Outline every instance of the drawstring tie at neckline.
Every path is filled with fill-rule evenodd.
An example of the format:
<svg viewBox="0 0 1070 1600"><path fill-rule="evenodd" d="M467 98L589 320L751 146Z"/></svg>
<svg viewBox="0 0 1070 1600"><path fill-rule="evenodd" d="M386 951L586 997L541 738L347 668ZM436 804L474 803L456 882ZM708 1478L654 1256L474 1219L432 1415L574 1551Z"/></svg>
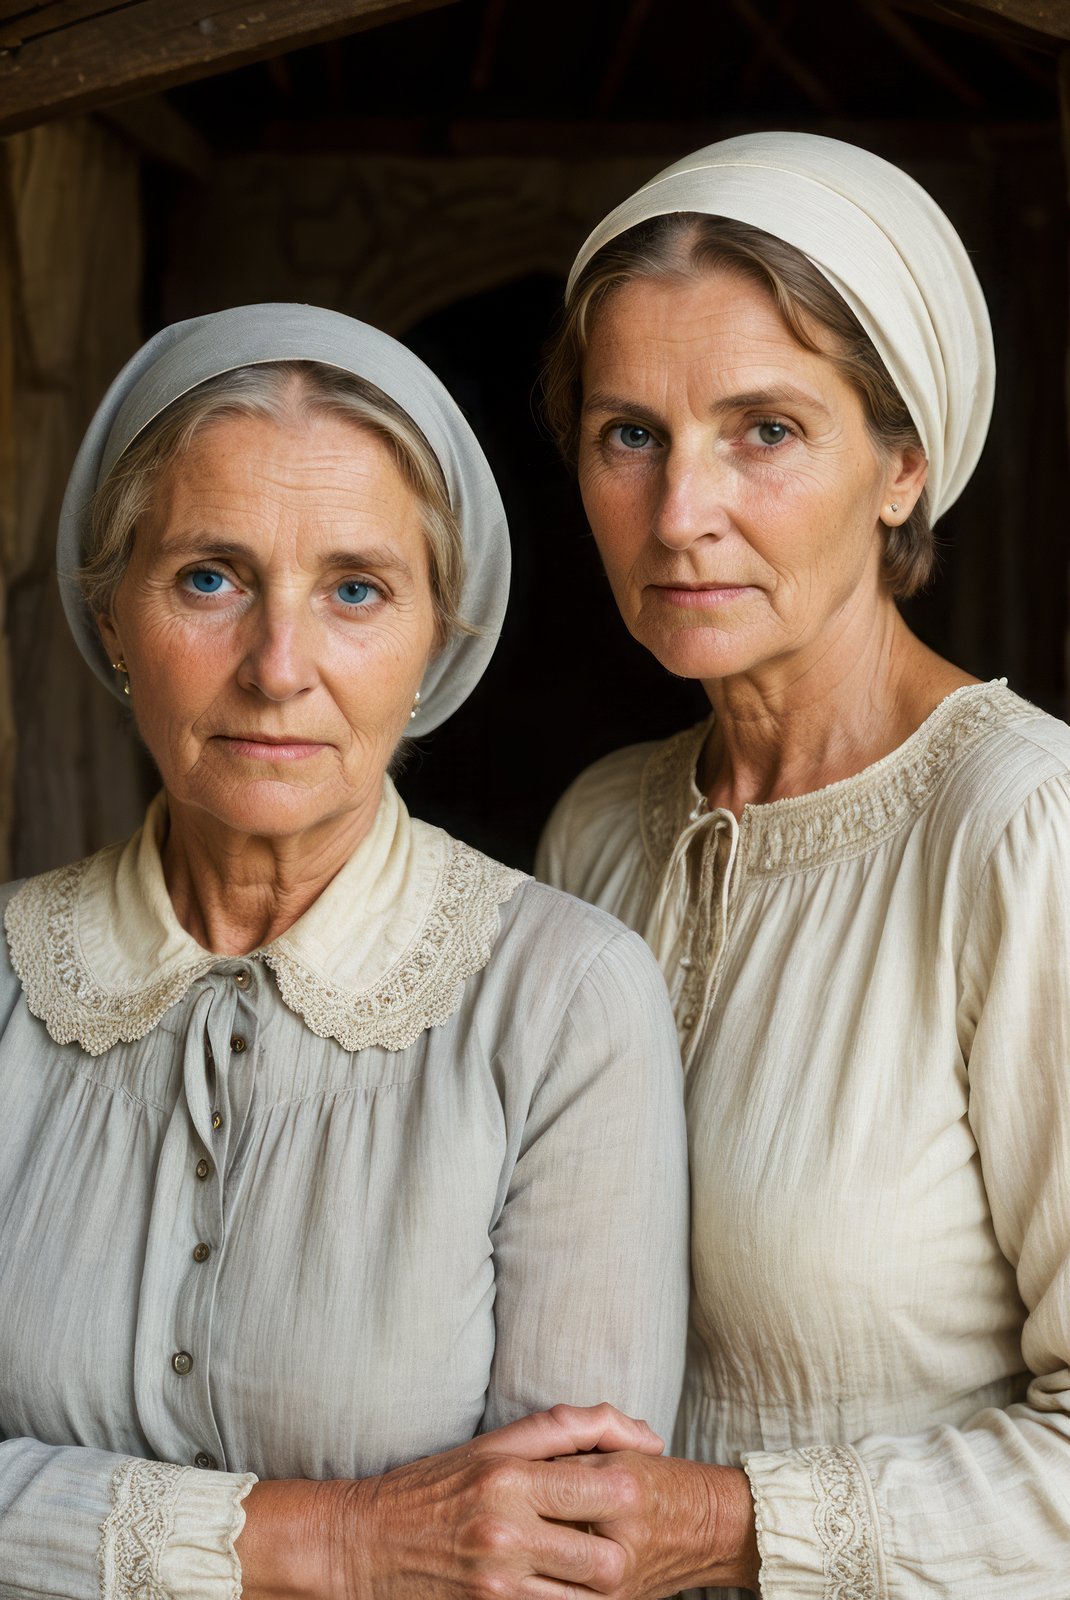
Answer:
<svg viewBox="0 0 1070 1600"><path fill-rule="evenodd" d="M662 873L656 897L644 934L685 1016L677 1018L680 1028L694 1040L710 1006L714 981L727 934L729 898L741 831L735 814L723 809L711 809L703 796L690 813L687 824L678 835ZM715 937L695 942L695 910L689 907L688 862L695 840L702 840L698 916L701 923L705 907L703 902L710 886L707 862L711 853L715 864L721 834L728 835L728 848L717 897L717 925ZM682 968L686 974L676 997L675 979ZM701 960L703 971L692 974L692 962Z"/></svg>

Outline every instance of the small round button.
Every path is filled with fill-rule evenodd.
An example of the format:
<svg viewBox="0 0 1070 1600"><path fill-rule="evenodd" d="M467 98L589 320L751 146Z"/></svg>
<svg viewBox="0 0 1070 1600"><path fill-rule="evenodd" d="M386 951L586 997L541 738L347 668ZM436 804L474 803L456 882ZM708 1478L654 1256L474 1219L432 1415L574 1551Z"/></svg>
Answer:
<svg viewBox="0 0 1070 1600"><path fill-rule="evenodd" d="M234 980L235 984L238 988L243 990L249 987L251 980L250 974L243 970L238 972L234 976Z"/></svg>
<svg viewBox="0 0 1070 1600"><path fill-rule="evenodd" d="M192 1253L193 1259L196 1263L203 1263L207 1261L211 1254L211 1246L204 1242L198 1242L193 1249Z"/></svg>
<svg viewBox="0 0 1070 1600"><path fill-rule="evenodd" d="M218 1464L215 1458L207 1452L202 1451L197 1453L194 1459L194 1466L199 1469L212 1471L217 1470Z"/></svg>
<svg viewBox="0 0 1070 1600"><path fill-rule="evenodd" d="M171 1363L174 1370L180 1376L188 1375L193 1366L193 1358L187 1351L178 1351L171 1357Z"/></svg>
<svg viewBox="0 0 1070 1600"><path fill-rule="evenodd" d="M218 1131L223 1126L223 1119L221 1113L218 1111L214 1111L212 1115L212 1125L213 1129Z"/></svg>
<svg viewBox="0 0 1070 1600"><path fill-rule="evenodd" d="M207 1179L210 1173L210 1164L206 1159L202 1158L197 1163L195 1169L195 1174L198 1180L203 1181Z"/></svg>
<svg viewBox="0 0 1070 1600"><path fill-rule="evenodd" d="M245 1038L239 1035L236 1035L231 1038L230 1047L233 1053L238 1054L243 1053L247 1046Z"/></svg>
<svg viewBox="0 0 1070 1600"><path fill-rule="evenodd" d="M687 1013L682 1020L682 1024L685 1029L690 1029L695 1025L696 1018L694 1013Z"/></svg>

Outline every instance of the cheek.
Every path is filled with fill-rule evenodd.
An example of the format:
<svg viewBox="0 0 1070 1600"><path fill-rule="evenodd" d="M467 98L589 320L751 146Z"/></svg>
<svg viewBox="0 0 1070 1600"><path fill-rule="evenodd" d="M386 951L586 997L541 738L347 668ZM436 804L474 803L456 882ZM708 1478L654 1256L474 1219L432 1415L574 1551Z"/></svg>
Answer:
<svg viewBox="0 0 1070 1600"><path fill-rule="evenodd" d="M579 485L584 509L602 560L611 581L620 569L630 567L645 541L651 519L643 514L644 499L639 485L625 482L620 478L602 471L591 471L580 474Z"/></svg>

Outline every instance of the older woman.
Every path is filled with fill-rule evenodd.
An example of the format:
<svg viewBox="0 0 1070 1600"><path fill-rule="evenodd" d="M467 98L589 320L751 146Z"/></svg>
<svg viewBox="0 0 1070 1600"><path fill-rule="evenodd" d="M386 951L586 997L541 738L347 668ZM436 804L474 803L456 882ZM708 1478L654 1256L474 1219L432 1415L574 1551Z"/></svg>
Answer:
<svg viewBox="0 0 1070 1600"><path fill-rule="evenodd" d="M685 1057L692 1176L694 1293L678 1459L636 1463L638 1511L611 1526L632 1552L635 1588L659 1596L678 1586L759 1589L765 1600L1056 1600L1070 1589L1070 731L998 683L980 683L918 642L896 608L930 573L933 523L962 491L983 445L994 382L986 307L965 250L946 218L910 178L868 153L821 137L769 134L726 140L667 169L608 217L581 250L547 384L552 416L577 459L585 506L626 626L672 673L701 681L712 707L709 719L663 744L626 748L587 771L561 801L543 846L542 873L645 932L668 976Z"/></svg>
<svg viewBox="0 0 1070 1600"><path fill-rule="evenodd" d="M86 434L65 501L58 554L68 615L83 656L129 706L164 785L135 838L5 893L7 946L0 987L0 1594L135 1600L469 1593L559 1594L572 1579L602 1591L617 1581L621 1551L585 1526L608 1502L589 1469L543 1459L593 1447L659 1449L650 1429L593 1403L606 1397L667 1429L679 1394L686 1292L685 1160L678 1060L660 973L634 934L409 817L386 772L404 733L438 726L474 686L492 650L506 594L508 556L503 511L481 451L447 393L410 353L374 329L314 307L245 307L164 330L121 373Z"/></svg>

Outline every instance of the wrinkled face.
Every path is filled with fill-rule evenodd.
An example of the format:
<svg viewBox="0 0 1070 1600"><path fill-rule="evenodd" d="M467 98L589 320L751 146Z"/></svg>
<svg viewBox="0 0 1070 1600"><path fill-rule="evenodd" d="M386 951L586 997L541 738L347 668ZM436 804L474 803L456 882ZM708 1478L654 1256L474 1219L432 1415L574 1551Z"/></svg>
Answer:
<svg viewBox="0 0 1070 1600"><path fill-rule="evenodd" d="M674 674L705 680L784 666L790 671L820 656L837 630L879 595L881 540L878 520L903 463L880 457L866 429L861 398L827 359L798 345L765 290L739 276L718 272L686 284L638 280L621 287L598 314L585 362L579 469L582 498L617 602L629 630Z"/></svg>
<svg viewBox="0 0 1070 1600"><path fill-rule="evenodd" d="M378 437L348 420L323 416L282 425L266 418L238 417L207 424L167 471L135 537L133 552L109 616L99 619L106 650L126 662L138 727L173 799L242 831L269 836L295 835L337 819L371 823L390 756L409 723L410 709L435 643L435 620L420 505Z"/></svg>

